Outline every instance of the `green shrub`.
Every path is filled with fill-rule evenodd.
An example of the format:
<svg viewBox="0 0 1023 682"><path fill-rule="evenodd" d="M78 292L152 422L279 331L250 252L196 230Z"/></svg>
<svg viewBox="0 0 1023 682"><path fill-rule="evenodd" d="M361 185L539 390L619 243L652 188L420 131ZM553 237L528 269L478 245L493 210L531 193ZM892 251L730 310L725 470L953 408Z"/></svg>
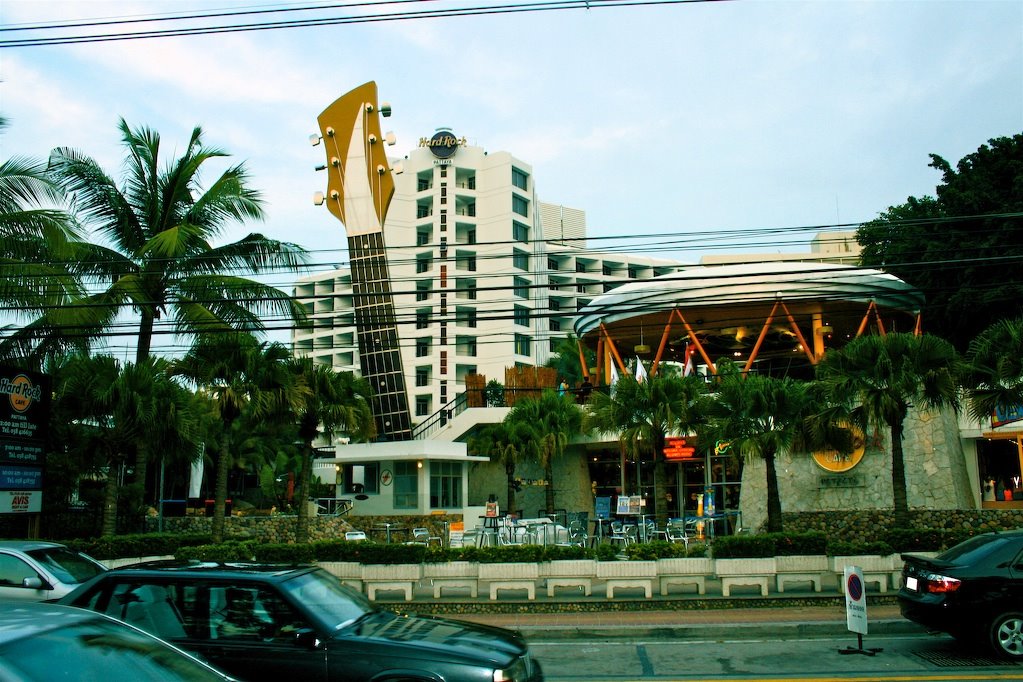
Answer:
<svg viewBox="0 0 1023 682"><path fill-rule="evenodd" d="M888 543L881 541L859 542L835 541L829 541L827 548L827 554L833 556L868 555L888 555L893 553L893 549Z"/></svg>
<svg viewBox="0 0 1023 682"><path fill-rule="evenodd" d="M149 533L112 536L98 538L69 540L62 543L72 548L85 553L97 559L111 559L174 555L179 548L206 544L210 543L210 535L204 534Z"/></svg>
<svg viewBox="0 0 1023 682"><path fill-rule="evenodd" d="M180 548L175 554L175 558L183 560L194 560L216 562L251 562L255 560L255 541L231 541L220 544L199 545Z"/></svg>
<svg viewBox="0 0 1023 682"><path fill-rule="evenodd" d="M625 549L625 553L629 560L653 560L665 558L684 558L687 554L685 544L679 544L671 543L661 540L642 543L629 544Z"/></svg>
<svg viewBox="0 0 1023 682"><path fill-rule="evenodd" d="M316 560L315 549L311 544L258 544L253 547L255 559L260 562L271 563L300 564L311 563Z"/></svg>
<svg viewBox="0 0 1023 682"><path fill-rule="evenodd" d="M595 548L595 552L597 560L604 561L612 561L617 560L617 556L619 552L619 548L617 546L607 543L602 543Z"/></svg>
<svg viewBox="0 0 1023 682"><path fill-rule="evenodd" d="M949 541L952 536L951 531L935 529L891 529L885 535L884 540L897 552L938 551L949 546Z"/></svg>
<svg viewBox="0 0 1023 682"><path fill-rule="evenodd" d="M776 539L775 535L769 534L754 535L720 536L714 539L713 552L714 558L762 558L775 556Z"/></svg>
<svg viewBox="0 0 1023 682"><path fill-rule="evenodd" d="M686 551L686 556L692 558L706 558L708 555L708 545L704 543L690 543Z"/></svg>
<svg viewBox="0 0 1023 682"><path fill-rule="evenodd" d="M817 531L812 531L801 533L785 533L769 534L774 540L775 547L774 556L810 555L820 555L826 553L827 545L827 537L825 533Z"/></svg>

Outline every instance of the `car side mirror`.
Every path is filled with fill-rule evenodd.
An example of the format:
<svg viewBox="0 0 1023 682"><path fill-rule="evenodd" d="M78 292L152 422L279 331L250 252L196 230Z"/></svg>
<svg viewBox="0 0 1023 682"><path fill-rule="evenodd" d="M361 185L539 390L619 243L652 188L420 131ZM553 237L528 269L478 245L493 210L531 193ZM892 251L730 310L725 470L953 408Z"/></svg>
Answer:
<svg viewBox="0 0 1023 682"><path fill-rule="evenodd" d="M295 634L294 641L295 646L312 650L319 648L321 643L319 638L314 630L306 628L298 630Z"/></svg>
<svg viewBox="0 0 1023 682"><path fill-rule="evenodd" d="M22 587L33 589L52 589L52 587L48 585L39 577L27 577L22 580Z"/></svg>

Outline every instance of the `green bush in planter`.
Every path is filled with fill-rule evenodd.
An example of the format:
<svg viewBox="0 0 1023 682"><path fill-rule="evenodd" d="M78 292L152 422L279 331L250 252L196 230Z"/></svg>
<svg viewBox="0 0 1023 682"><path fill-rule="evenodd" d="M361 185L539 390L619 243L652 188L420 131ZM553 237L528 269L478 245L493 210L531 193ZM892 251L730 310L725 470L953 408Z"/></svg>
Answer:
<svg viewBox="0 0 1023 682"><path fill-rule="evenodd" d="M708 555L708 545L701 543L690 543L686 551L685 556L689 558L706 558Z"/></svg>
<svg viewBox="0 0 1023 682"><path fill-rule="evenodd" d="M827 554L831 556L875 555L885 556L893 553L893 549L888 543L881 541L859 542L833 541L829 541L827 548Z"/></svg>
<svg viewBox="0 0 1023 682"><path fill-rule="evenodd" d="M607 543L601 543L595 549L596 559L600 561L614 561L618 559L620 548L614 545Z"/></svg>
<svg viewBox="0 0 1023 682"><path fill-rule="evenodd" d="M205 534L148 533L150 534L133 534L87 539L76 539L61 542L66 545L100 560L150 556L174 555L179 548L206 544L210 543L210 536Z"/></svg>
<svg viewBox="0 0 1023 682"><path fill-rule="evenodd" d="M720 536L715 538L712 551L714 558L767 558L775 556L776 538L771 534L754 535Z"/></svg>
<svg viewBox="0 0 1023 682"><path fill-rule="evenodd" d="M938 551L958 543L949 541L954 537L950 531L941 529L912 528L908 529L891 529L885 535L884 540L897 552L905 552Z"/></svg>
<svg viewBox="0 0 1023 682"><path fill-rule="evenodd" d="M642 543L636 543L628 545L625 549L625 553L629 560L640 561L647 560L653 560L665 558L684 558L687 554L685 544L679 544L671 543L661 540Z"/></svg>
<svg viewBox="0 0 1023 682"><path fill-rule="evenodd" d="M310 544L258 544L253 547L255 559L259 562L269 563L300 564L313 563L316 559L315 548Z"/></svg>
<svg viewBox="0 0 1023 682"><path fill-rule="evenodd" d="M220 544L213 544L183 547L174 554L175 558L183 560L193 560L217 562L254 562L254 555L255 541L231 541Z"/></svg>
<svg viewBox="0 0 1023 682"><path fill-rule="evenodd" d="M802 533L784 533L768 534L774 541L775 547L774 556L813 555L822 555L827 553L827 537L825 533L818 531L811 531Z"/></svg>

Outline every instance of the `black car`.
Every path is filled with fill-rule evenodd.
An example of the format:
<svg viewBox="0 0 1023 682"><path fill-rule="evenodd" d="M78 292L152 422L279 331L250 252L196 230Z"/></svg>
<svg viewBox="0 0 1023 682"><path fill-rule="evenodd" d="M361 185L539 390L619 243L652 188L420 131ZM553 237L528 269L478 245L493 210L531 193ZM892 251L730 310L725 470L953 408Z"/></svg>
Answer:
<svg viewBox="0 0 1023 682"><path fill-rule="evenodd" d="M903 585L898 594L901 611L904 617L932 629L946 632L961 640L987 642L999 655L1018 660L1023 659L1023 530L982 534L969 539L932 558L904 553Z"/></svg>
<svg viewBox="0 0 1023 682"><path fill-rule="evenodd" d="M104 615L61 605L20 601L0 602L0 680L7 682L48 682L59 679L83 681L128 682L232 682L230 678L190 655L144 632Z"/></svg>
<svg viewBox="0 0 1023 682"><path fill-rule="evenodd" d="M209 661L213 665L242 680L364 681L407 680L458 682L539 682L544 678L539 663L533 659L522 637L510 630L439 618L399 614L374 607L362 594L342 585L338 579L317 566L155 562L111 570L81 586L59 602L101 612L132 624Z"/></svg>

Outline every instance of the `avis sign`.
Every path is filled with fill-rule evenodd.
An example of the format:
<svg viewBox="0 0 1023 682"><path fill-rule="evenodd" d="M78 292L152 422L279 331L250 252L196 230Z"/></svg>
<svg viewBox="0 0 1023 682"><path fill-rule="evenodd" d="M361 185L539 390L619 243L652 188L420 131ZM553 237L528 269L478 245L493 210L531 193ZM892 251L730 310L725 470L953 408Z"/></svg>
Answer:
<svg viewBox="0 0 1023 682"><path fill-rule="evenodd" d="M40 513L41 509L42 490L34 490L32 491L0 491L0 514Z"/></svg>

